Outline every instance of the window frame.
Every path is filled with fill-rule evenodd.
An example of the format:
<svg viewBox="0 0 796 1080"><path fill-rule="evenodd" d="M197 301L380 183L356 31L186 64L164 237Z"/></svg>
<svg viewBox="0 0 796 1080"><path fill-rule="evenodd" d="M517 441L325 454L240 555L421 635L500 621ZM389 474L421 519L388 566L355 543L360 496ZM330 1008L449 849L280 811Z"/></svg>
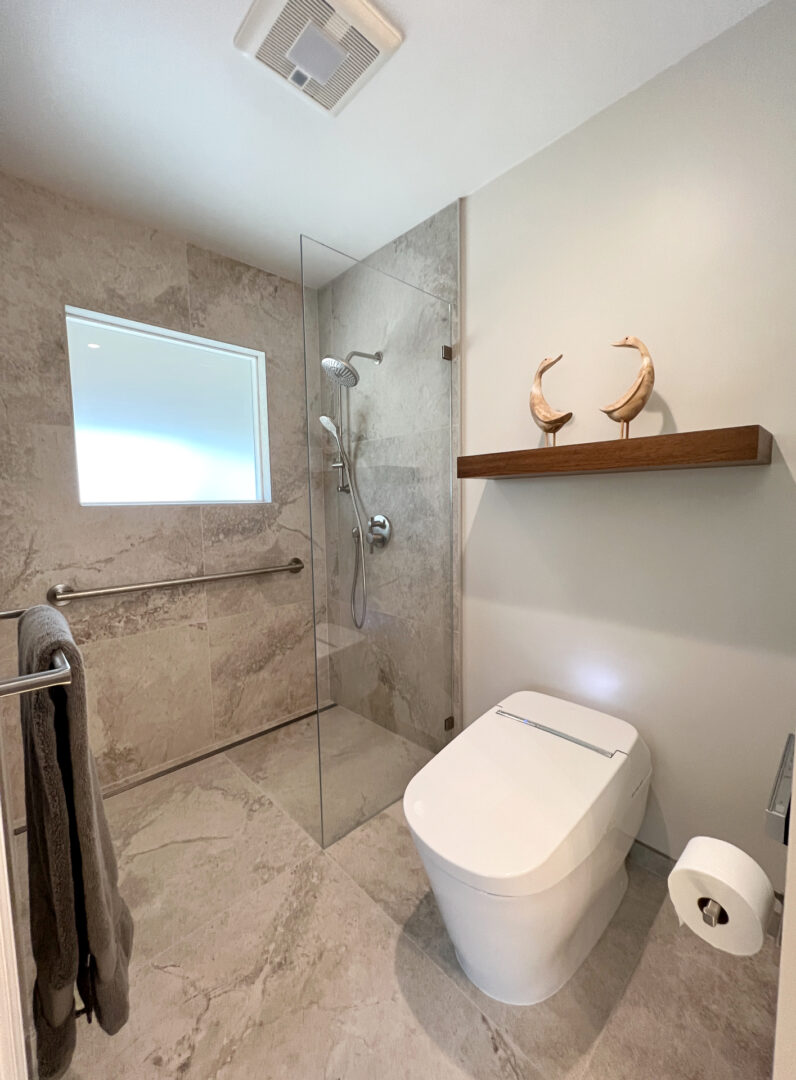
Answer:
<svg viewBox="0 0 796 1080"><path fill-rule="evenodd" d="M264 351L207 338L188 332L162 327L70 305L64 305L64 319L72 421L72 433L74 442L79 504L86 507L136 507L246 505L269 504L272 500L270 439L267 392L266 355ZM102 328L121 329L134 335L146 338L165 339L188 347L199 346L208 351L242 357L251 361L252 402L254 441L254 461L256 497L252 499L166 500L136 501L84 501L80 494L80 475L77 444L78 427L75 412L75 393L71 357L69 347L69 319Z"/></svg>

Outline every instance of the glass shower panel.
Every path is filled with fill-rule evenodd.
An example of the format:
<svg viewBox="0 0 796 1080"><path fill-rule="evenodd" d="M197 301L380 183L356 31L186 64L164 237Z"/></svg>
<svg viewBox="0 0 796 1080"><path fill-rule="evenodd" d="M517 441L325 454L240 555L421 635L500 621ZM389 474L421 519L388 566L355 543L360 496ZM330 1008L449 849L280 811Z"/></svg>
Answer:
<svg viewBox="0 0 796 1080"><path fill-rule="evenodd" d="M446 741L446 723L452 712L452 533L451 364L445 354L451 346L451 304L375 267L379 254L362 263L305 237L302 241L314 597L323 837L326 846L402 796L408 781ZM389 251L393 265L401 252Z"/></svg>

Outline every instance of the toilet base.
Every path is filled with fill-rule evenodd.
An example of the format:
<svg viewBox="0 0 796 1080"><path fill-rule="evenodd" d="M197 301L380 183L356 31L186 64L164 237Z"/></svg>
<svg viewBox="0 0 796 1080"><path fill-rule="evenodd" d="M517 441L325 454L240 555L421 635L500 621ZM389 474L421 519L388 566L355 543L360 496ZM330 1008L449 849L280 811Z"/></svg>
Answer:
<svg viewBox="0 0 796 1080"><path fill-rule="evenodd" d="M556 993L578 970L610 923L626 891L628 880L624 862L633 837L622 830L612 830L585 861L550 889L524 896L501 896L475 889L450 876L434 859L422 843L416 840L440 911L461 966L470 981L490 997L511 1005L535 1005Z"/></svg>
<svg viewBox="0 0 796 1080"><path fill-rule="evenodd" d="M529 983L529 994L506 996L508 984L494 969L487 972L474 970L454 947L458 963L470 982L489 997L510 1005L527 1006L538 1004L553 996L566 985L585 961L611 922L625 894L628 883L627 874L623 865L595 900L589 915L577 928L566 948L566 963L558 968L558 982L554 985L548 985L540 992L536 973L531 975L533 989Z"/></svg>

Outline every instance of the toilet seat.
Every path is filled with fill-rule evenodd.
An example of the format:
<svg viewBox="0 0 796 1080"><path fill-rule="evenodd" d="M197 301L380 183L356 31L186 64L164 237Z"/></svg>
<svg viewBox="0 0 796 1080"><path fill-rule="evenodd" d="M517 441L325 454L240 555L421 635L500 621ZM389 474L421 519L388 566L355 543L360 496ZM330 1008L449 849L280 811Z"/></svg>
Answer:
<svg viewBox="0 0 796 1080"><path fill-rule="evenodd" d="M592 709L528 690L513 694L469 726L418 773L408 785L404 799L406 818L422 854L451 876L475 889L501 896L524 896L551 888L592 854L651 774L650 752L632 725Z"/></svg>

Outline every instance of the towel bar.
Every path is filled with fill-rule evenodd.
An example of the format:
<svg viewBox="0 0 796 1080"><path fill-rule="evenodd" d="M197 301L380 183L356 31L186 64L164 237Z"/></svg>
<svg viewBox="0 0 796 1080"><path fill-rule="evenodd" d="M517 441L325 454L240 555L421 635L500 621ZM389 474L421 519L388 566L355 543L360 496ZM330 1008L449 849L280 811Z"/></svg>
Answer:
<svg viewBox="0 0 796 1080"><path fill-rule="evenodd" d="M59 685L67 685L71 683L71 667L63 652L59 650L53 654L52 667L46 671L0 680L0 697L4 697L32 692L41 689Z"/></svg>

